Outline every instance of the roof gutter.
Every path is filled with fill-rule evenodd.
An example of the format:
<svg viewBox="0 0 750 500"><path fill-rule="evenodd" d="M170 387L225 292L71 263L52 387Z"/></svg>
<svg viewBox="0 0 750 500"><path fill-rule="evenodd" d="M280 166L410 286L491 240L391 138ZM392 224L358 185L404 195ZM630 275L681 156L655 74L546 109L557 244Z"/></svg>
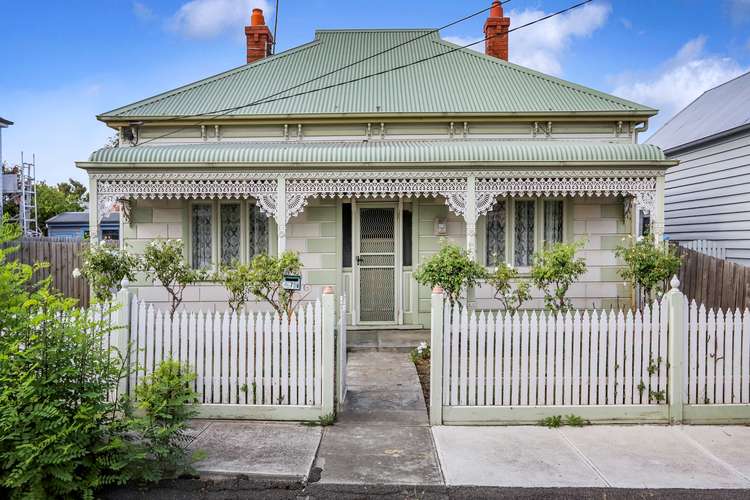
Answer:
<svg viewBox="0 0 750 500"><path fill-rule="evenodd" d="M546 120L550 118L573 118L577 119L588 118L609 118L613 119L622 118L630 118L639 119L652 117L658 112L654 110L640 110L636 111L568 111L546 112L488 112L472 113L452 112L430 113L406 113L402 112L382 113L339 113L317 114L237 115L196 115L190 116L176 115L154 116L142 116L138 115L128 116L97 115L97 119L112 127L126 125L134 121L144 121L154 125L161 125L165 123L180 124L188 123L197 126L209 121L213 124L217 124L237 122L251 122L255 123L299 121L324 121L337 120L360 121L364 120L379 121L395 119L401 121L420 119L428 120L432 119L471 120L535 119Z"/></svg>
<svg viewBox="0 0 750 500"><path fill-rule="evenodd" d="M634 134L634 143L638 145L638 140L639 134L647 132L649 128L649 124L648 120L646 120L642 122L640 126L636 126L633 130Z"/></svg>

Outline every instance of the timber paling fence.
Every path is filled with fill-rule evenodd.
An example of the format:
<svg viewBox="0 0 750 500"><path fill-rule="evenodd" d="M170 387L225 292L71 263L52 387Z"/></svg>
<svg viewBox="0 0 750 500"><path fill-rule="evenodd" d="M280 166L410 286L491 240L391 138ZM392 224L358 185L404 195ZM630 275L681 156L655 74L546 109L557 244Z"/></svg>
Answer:
<svg viewBox="0 0 750 500"><path fill-rule="evenodd" d="M78 299L80 307L88 307L90 300L90 288L88 282L83 278L73 278L73 270L82 267L82 252L87 247L88 242L78 239L47 237L34 238L24 237L15 241L4 244L4 247L18 247L17 251L8 258L25 264L32 265L42 262L48 262L49 266L36 271L32 277L32 281L36 283L51 276L51 286L67 297Z"/></svg>
<svg viewBox="0 0 750 500"><path fill-rule="evenodd" d="M688 298L709 308L728 310L738 308L742 310L750 307L750 267L741 265L682 246L678 246L678 253L682 259L682 264L678 276L681 283L681 288Z"/></svg>
<svg viewBox="0 0 750 500"><path fill-rule="evenodd" d="M514 315L454 308L444 303L441 289L432 296L432 350L430 416L431 424L532 424L555 415L576 415L594 422L689 423L750 423L750 311L737 309L726 311L710 309L691 301L677 289L679 282L673 279L673 288L661 302L655 302L639 311L577 311L556 315L528 311Z"/></svg>
<svg viewBox="0 0 750 500"><path fill-rule="evenodd" d="M119 307L112 322L117 328L110 333L108 342L127 358L130 376L120 382L120 393L134 394L137 384L156 369L162 361L170 358L188 364L197 376L192 386L199 396L199 417L277 420L312 420L334 413L335 380L335 309L333 292L324 293L322 299L299 307L290 317L269 312L177 312L172 319L168 313L134 297L125 286L116 296Z"/></svg>

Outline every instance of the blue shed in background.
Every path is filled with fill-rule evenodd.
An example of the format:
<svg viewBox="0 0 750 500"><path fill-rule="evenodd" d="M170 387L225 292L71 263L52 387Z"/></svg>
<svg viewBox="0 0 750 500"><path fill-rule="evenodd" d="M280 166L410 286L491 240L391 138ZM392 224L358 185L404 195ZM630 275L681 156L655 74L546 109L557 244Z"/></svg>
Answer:
<svg viewBox="0 0 750 500"><path fill-rule="evenodd" d="M46 224L48 236L55 237L82 239L87 238L89 234L89 212L64 212L47 220ZM101 220L99 239L104 240L119 240L119 228L120 214L116 211Z"/></svg>

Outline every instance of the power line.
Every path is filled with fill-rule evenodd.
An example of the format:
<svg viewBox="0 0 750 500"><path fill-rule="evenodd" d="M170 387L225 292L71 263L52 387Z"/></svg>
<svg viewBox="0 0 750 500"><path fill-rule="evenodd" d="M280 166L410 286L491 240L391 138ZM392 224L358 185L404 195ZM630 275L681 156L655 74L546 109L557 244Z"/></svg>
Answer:
<svg viewBox="0 0 750 500"><path fill-rule="evenodd" d="M195 118L212 115L209 119L185 126L143 142L136 145L142 145L174 134L186 129L201 125L207 122L225 115L232 111L246 107L262 104L267 100L304 86L360 64L390 52L424 38L440 31L451 27L480 15L492 9L492 4L491 6L463 17L459 19L440 27L426 32L416 37L381 51L328 72L306 81L244 105L236 107L214 110L207 112L194 114L173 116L163 121L172 121L185 118L195 117ZM503 5L508 3L512 0L505 0L499 3ZM276 39L274 37L274 47L276 43ZM278 10L275 17L278 18Z"/></svg>
<svg viewBox="0 0 750 500"><path fill-rule="evenodd" d="M335 69L311 79L287 88L247 104L237 107L219 109L201 113L174 116L169 118L169 120L191 117L197 117L211 115L241 108L263 102L267 99L273 98L290 91L304 86L332 75L388 53L445 29L453 26L489 11L493 7L489 7L473 13L443 26L426 32L416 37L361 59ZM501 4L509 3L512 0L504 0Z"/></svg>
<svg viewBox="0 0 750 500"><path fill-rule="evenodd" d="M594 0L585 0L574 5L547 15L507 31L495 34L462 46L457 46L443 53L437 54L392 68L349 80L285 96L278 95L300 86L293 87L278 93L274 96L239 106L195 115L186 115L182 117L213 115L209 118L150 139L137 145L143 145L174 134L182 130L200 125L211 120L225 116L233 111L263 104L271 103L311 94L358 82L393 72L445 56L464 49L469 48L496 37L506 35L513 32L539 23L546 20L566 13L592 2ZM427 35L423 34L420 38ZM359 63L353 63L351 66Z"/></svg>

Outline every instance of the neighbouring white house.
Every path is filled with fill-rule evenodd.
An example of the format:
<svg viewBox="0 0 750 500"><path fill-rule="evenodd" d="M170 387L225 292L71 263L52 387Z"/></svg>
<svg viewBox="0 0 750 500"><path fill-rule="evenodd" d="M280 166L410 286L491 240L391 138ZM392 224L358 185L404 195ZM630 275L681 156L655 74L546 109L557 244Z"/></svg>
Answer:
<svg viewBox="0 0 750 500"><path fill-rule="evenodd" d="M727 260L750 266L750 72L739 77L706 92L678 114L653 135L648 142L663 149L668 158L678 160L680 164L669 169L666 178L666 233L671 240L683 242L698 240L708 240L723 247Z"/></svg>
<svg viewBox="0 0 750 500"><path fill-rule="evenodd" d="M123 203L122 243L140 253L153 238L181 238L186 244L185 258L196 268L212 268L236 260L245 261L262 252L299 251L305 267L303 278L314 299L326 285L347 298L350 325L429 327L431 292L413 280L414 268L439 249L443 239L461 245L488 267L502 260L527 271L534 253L550 242L584 240L588 272L570 291L577 307L606 307L630 304L631 292L619 276L615 249L627 235L639 234L639 212L649 213L657 238L663 233L664 175L673 164L657 146L637 142L656 110L507 62L509 21L496 1L485 24L486 55L443 41L435 30L320 30L309 43L272 55L272 35L258 9L247 29L247 64L99 115L98 119L119 132L119 146L99 150L76 164L90 175L92 229L118 203ZM185 294L185 308L226 309L226 294L222 286L209 281L190 288ZM153 302L166 301L165 291L144 280L134 284L141 298ZM478 307L497 307L488 288L476 291Z"/></svg>

